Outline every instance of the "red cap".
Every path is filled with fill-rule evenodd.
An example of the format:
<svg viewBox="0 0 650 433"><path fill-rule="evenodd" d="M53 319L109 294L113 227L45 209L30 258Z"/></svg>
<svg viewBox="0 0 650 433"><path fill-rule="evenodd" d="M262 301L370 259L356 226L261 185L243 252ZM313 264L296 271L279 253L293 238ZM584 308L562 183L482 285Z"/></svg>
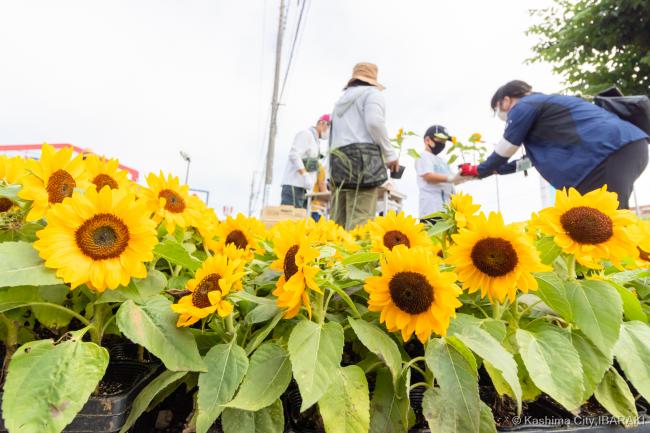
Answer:
<svg viewBox="0 0 650 433"><path fill-rule="evenodd" d="M319 119L319 121L331 122L331 119L330 114L323 114Z"/></svg>

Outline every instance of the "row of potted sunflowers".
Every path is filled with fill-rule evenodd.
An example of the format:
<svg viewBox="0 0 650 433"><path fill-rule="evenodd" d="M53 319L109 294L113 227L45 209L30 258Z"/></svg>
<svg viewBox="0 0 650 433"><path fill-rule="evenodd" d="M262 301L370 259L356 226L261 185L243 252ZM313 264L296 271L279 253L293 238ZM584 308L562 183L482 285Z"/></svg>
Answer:
<svg viewBox="0 0 650 433"><path fill-rule="evenodd" d="M116 336L130 341L160 360L165 368L136 396L130 414L118 428L126 433L140 417L182 384L190 390L193 407L185 428L203 433L216 426L228 432L281 432L288 421L332 432L401 432L416 427L446 432L492 432L543 400L579 418L592 405L626 425L637 424L639 409L650 396L650 271L650 222L637 219L629 210L618 210L616 195L603 188L582 196L574 190L558 191L555 204L521 223L506 224L500 213L484 214L468 195L457 194L435 225L422 225L412 217L392 212L348 233L331 221L287 221L268 229L257 219L239 215L222 220L173 176L149 174L146 187L131 182L115 161L44 145L40 160L0 157L0 333L6 350L2 415L8 432L62 432L97 391L110 363L106 342Z"/></svg>

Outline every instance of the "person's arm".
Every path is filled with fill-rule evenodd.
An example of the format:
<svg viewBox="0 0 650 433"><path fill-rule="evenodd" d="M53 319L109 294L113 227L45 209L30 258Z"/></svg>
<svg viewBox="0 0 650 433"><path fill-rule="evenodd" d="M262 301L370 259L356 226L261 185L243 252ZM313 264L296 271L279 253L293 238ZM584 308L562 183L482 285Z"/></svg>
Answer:
<svg viewBox="0 0 650 433"><path fill-rule="evenodd" d="M383 96L378 90L370 94L365 101L364 112L366 126L374 142L380 146L385 159L387 163L397 161L398 157L390 141L385 122L385 100Z"/></svg>
<svg viewBox="0 0 650 433"><path fill-rule="evenodd" d="M496 144L494 152L481 164L472 166L464 163L461 169L461 174L465 176L472 176L482 178L487 177L493 174L507 174L512 173L511 168L507 166L509 160L519 149L538 116L540 111L534 106L524 102L520 102L510 110L505 131L502 139Z"/></svg>
<svg viewBox="0 0 650 433"><path fill-rule="evenodd" d="M453 175L441 174L439 173L429 172L422 175L421 176L422 178L429 183L435 183L433 184L442 183L446 183L451 182Z"/></svg>
<svg viewBox="0 0 650 433"><path fill-rule="evenodd" d="M307 131L300 131L295 137L291 148L289 154L289 159L294 166L301 175L304 175L306 172L302 158L309 146L309 140L310 138Z"/></svg>

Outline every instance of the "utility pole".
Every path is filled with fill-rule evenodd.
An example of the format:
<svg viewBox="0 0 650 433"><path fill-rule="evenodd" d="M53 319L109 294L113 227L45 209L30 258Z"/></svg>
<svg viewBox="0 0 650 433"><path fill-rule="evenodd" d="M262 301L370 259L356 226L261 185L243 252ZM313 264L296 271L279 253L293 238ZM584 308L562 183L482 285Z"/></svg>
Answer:
<svg viewBox="0 0 650 433"><path fill-rule="evenodd" d="M275 70L273 92L271 106L271 114L268 146L266 158L265 179L262 206L266 206L268 202L273 176L273 166L275 142L277 131L277 116L279 105L278 97L280 76L283 35L285 27L285 0L280 0L280 8L276 46Z"/></svg>

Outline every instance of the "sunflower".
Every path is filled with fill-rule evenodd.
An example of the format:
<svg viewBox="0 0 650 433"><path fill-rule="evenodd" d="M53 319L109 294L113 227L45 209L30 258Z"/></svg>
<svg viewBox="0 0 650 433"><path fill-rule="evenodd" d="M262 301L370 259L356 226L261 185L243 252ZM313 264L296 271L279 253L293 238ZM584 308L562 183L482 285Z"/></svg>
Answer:
<svg viewBox="0 0 650 433"><path fill-rule="evenodd" d="M56 269L56 274L73 288L85 283L97 291L102 291L128 285L131 278L145 278L147 272L143 263L152 260L154 247L157 242L155 224L148 216L142 202L136 201L133 194L125 190L113 190L105 186L99 193L92 187L84 193L75 192L72 197L52 207L46 214L48 225L37 233L38 240L34 244L47 267Z"/></svg>
<svg viewBox="0 0 650 433"><path fill-rule="evenodd" d="M616 194L606 190L606 185L601 188L588 193L583 196L574 189L557 191L555 205L540 212L539 216L533 218L532 225L548 235L554 236L555 243L566 253L574 255L577 261L588 268L597 269L602 267L601 260L608 260L615 264L620 266L620 259L628 257L637 257L638 253L635 244L630 237L626 228L636 223L636 218L633 213L627 210L618 210L618 202Z"/></svg>
<svg viewBox="0 0 650 433"><path fill-rule="evenodd" d="M385 216L376 218L368 223L368 229L372 243L372 251L381 252L388 250L392 250L396 245L403 245L409 248L422 247L431 247L432 243L425 230L425 226L411 216L407 216L401 212L399 214L394 211L389 211Z"/></svg>
<svg viewBox="0 0 650 433"><path fill-rule="evenodd" d="M447 262L456 266L456 271L465 288L471 293L481 290L482 298L486 296L492 301L504 302L506 296L512 302L515 298L517 288L524 292L537 289L537 282L530 272L539 272L549 269L540 260L538 251L520 224L505 225L501 213L490 213L488 218L482 213L472 220L471 228L462 230L457 234L451 235L455 244L450 247Z"/></svg>
<svg viewBox="0 0 650 433"><path fill-rule="evenodd" d="M214 209L208 207L205 202L195 195L193 193L190 197L191 206L196 210L193 220L190 225L196 228L203 238L210 236L215 232L219 224L219 220L214 210Z"/></svg>
<svg viewBox="0 0 650 433"><path fill-rule="evenodd" d="M95 187L97 190L101 190L104 186L108 186L112 189L115 189L129 187L130 183L126 171L119 169L119 161L116 159L111 159L101 158L94 154L86 155L85 164L90 181Z"/></svg>
<svg viewBox="0 0 650 433"><path fill-rule="evenodd" d="M307 289L322 293L316 282L316 278L319 268L315 262L320 253L312 244L317 240L309 234L305 223L292 222L292 224L281 224L273 233L274 251L278 259L270 265L271 268L282 272L273 294L277 297L276 304L281 308L287 308L283 316L288 319L295 317L303 304L311 319L311 306Z"/></svg>
<svg viewBox="0 0 650 433"><path fill-rule="evenodd" d="M243 276L239 260L231 259L224 255L219 254L206 259L201 268L197 270L194 278L187 283L187 289L192 293L181 298L177 304L173 304L171 308L180 315L177 322L177 327L187 327L216 312L221 317L226 317L232 313L233 309L232 303L226 299L227 295L237 289L236 284Z"/></svg>
<svg viewBox="0 0 650 433"><path fill-rule="evenodd" d="M205 237L206 244L209 249L216 252L221 252L227 245L232 244L239 249L245 250L251 257L253 252L258 248L258 240L265 234L265 227L263 223L257 219L252 217L247 217L240 213L235 218L228 216L227 219L219 223L211 234Z"/></svg>
<svg viewBox="0 0 650 433"><path fill-rule="evenodd" d="M427 341L433 332L441 336L445 335L451 318L455 316L455 310L462 305L458 298L462 290L455 284L456 274L452 272L441 272L439 268L440 260L427 248L407 248L403 245L399 245L387 252L381 260L381 275L367 278L364 287L369 294L368 306L370 311L380 312L380 322L384 323L390 332L400 331L404 342L408 341L414 332L422 344Z"/></svg>
<svg viewBox="0 0 650 433"><path fill-rule="evenodd" d="M20 178L26 174L25 168L26 166L26 162L24 158L20 157L8 157L5 155L0 155L0 181L4 181L8 184L14 184L19 182Z"/></svg>
<svg viewBox="0 0 650 433"><path fill-rule="evenodd" d="M471 196L463 193L457 193L451 196L451 204L450 206L454 213L454 220L458 229L468 227L472 218L480 208L480 205L474 204Z"/></svg>
<svg viewBox="0 0 650 433"><path fill-rule="evenodd" d="M180 185L178 177L168 175L166 179L161 170L158 176L152 173L148 175L146 179L149 188L143 190L143 198L153 216L154 221L159 224L163 222L168 233L173 234L175 230L176 226L183 228L189 227L196 217L196 211L191 205L188 185Z"/></svg>
<svg viewBox="0 0 650 433"><path fill-rule="evenodd" d="M19 180L24 186L19 193L19 197L33 202L30 210L26 218L27 221L35 221L41 219L51 205L61 203L63 199L72 195L75 188L85 189L89 185L83 163L82 154L72 158L72 148L68 147L56 151L54 147L45 144L42 148L40 160L28 159L26 169L30 173Z"/></svg>
<svg viewBox="0 0 650 433"><path fill-rule="evenodd" d="M325 245L339 246L350 252L357 251L360 247L355 241L354 237L342 227L331 220L321 218L317 223L313 219L308 220L308 229L316 238L320 244Z"/></svg>

